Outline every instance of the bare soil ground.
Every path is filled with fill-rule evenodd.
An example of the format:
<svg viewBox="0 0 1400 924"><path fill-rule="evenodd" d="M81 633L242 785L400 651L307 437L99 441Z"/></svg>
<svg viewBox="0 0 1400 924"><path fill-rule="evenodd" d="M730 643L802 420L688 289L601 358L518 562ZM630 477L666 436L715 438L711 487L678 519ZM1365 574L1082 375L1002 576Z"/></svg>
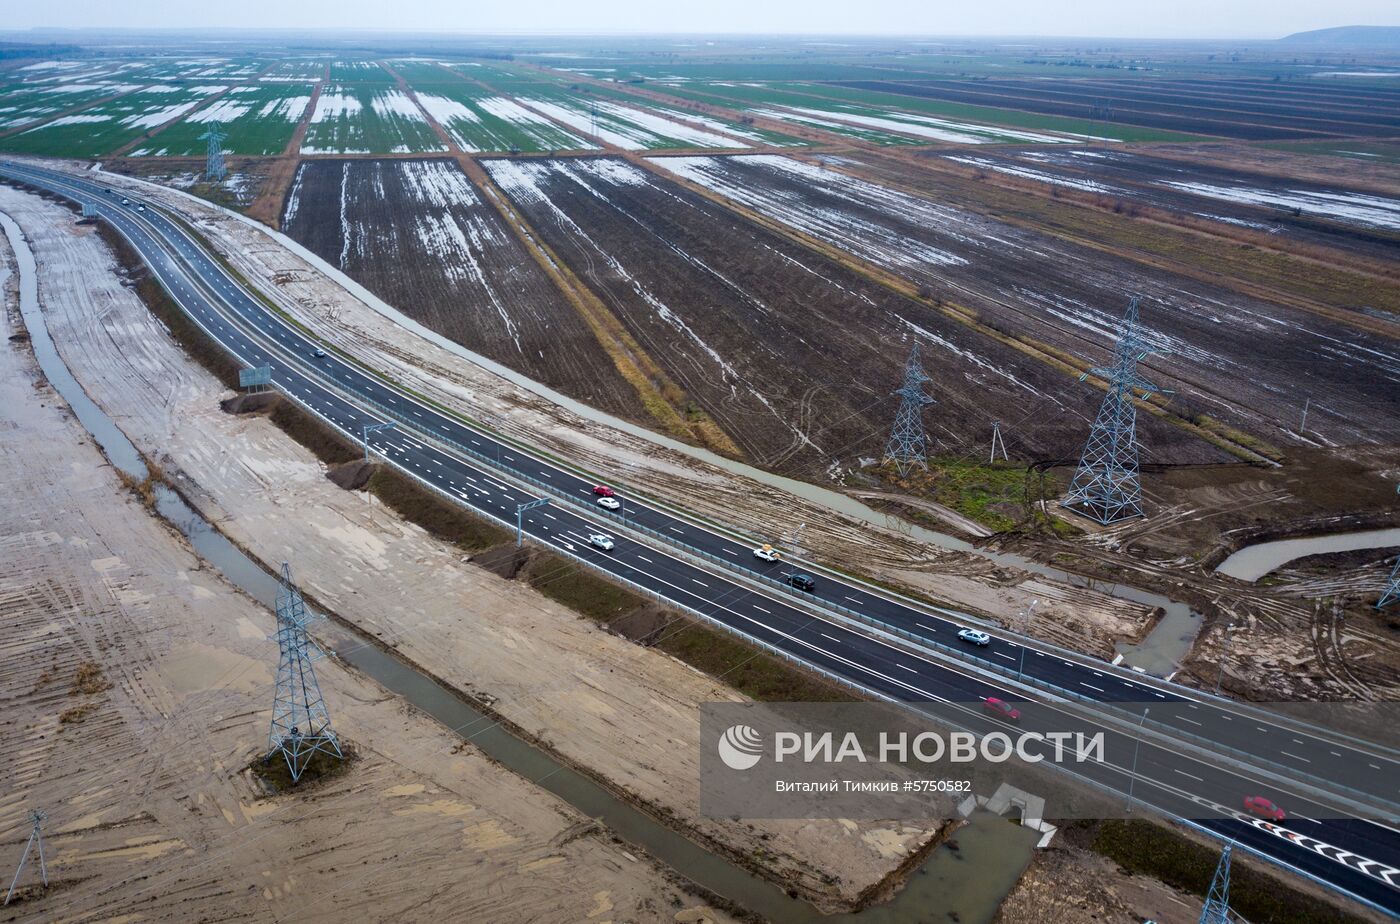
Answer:
<svg viewBox="0 0 1400 924"><path fill-rule="evenodd" d="M51 330L75 376L139 447L143 447L209 520L261 561L294 561L299 583L309 596L449 684L466 691L569 762L586 769L618 790L754 864L761 872L827 906L847 902L894 870L940 827L902 824L848 826L833 822L759 822L743 826L698 817L698 703L737 694L664 655L613 635L532 589L462 561L461 552L332 483L314 457L259 415L234 417L219 408L224 389L182 354L138 300L111 275L111 259L90 228L74 226L69 212L27 194L0 189L0 205L23 225L40 263Z"/></svg>
<svg viewBox="0 0 1400 924"><path fill-rule="evenodd" d="M1353 137L1387 137L1395 134L1400 120L1393 115L1397 97L1392 90L1318 83L1301 92L1263 80L1207 81L1179 80L1150 85L1130 81L1002 79L998 80L929 80L916 82L836 81L841 86L1083 118L1097 107L1112 108L1105 125L1114 122L1239 139L1302 139L1332 136Z"/></svg>
<svg viewBox="0 0 1400 924"><path fill-rule="evenodd" d="M976 152L972 158L1038 174L1042 173L1075 189L1074 184L1093 186L1092 191L1135 205L1155 206L1185 217L1194 217L1263 231L1277 237L1276 246L1283 247L1290 243L1335 249L1339 259L1350 256L1387 265L1400 258L1400 232L1387 232L1365 222L1349 219L1344 208L1332 213L1308 207L1295 212L1281 206L1224 200L1220 196L1191 191L1190 184L1228 189L1264 190L1279 193L1303 193L1315 198L1373 196L1378 193L1365 186L1357 189L1349 172L1325 183L1299 177L1288 163L1275 163L1286 173L1256 172L1222 164L1218 159L1191 162L1130 150L1099 148L1065 150L1043 147L1035 149ZM1390 196L1400 197L1400 186L1394 187ZM1215 152L1228 158L1228 150Z"/></svg>
<svg viewBox="0 0 1400 924"><path fill-rule="evenodd" d="M288 196L282 227L287 234L414 319L460 344L602 409L635 419L645 416L634 389L623 380L594 335L500 217L452 160L320 160L303 163Z"/></svg>
<svg viewBox="0 0 1400 924"><path fill-rule="evenodd" d="M910 345L920 341L937 408L928 414L934 436L953 451L984 439L994 420L1017 421L1019 438L1037 453L1055 456L1076 452L1083 433L1078 426L1093 414L1101 394L920 302L902 296L821 255L751 223L724 208L618 160L486 161L487 169L552 249L595 287L641 343L687 388L758 466L817 480L827 470L880 454L897 401L889 393L898 386ZM1188 459L1214 458L1216 450L1169 427L1147 423L1160 442Z"/></svg>
<svg viewBox="0 0 1400 924"><path fill-rule="evenodd" d="M257 921L285 917L315 921L500 920L730 920L687 892L670 873L630 854L585 816L477 753L469 743L331 659L316 668L338 728L358 753L349 771L306 792L268 796L245 767L265 749L276 657L273 617L207 568L125 488L40 375L25 342L4 342L17 323L9 298L0 319L0 485L0 618L6 642L0 657L0 779L0 847L7 865L16 861L29 833L27 812L41 805L50 888L42 890L32 856L16 901L3 911L6 921ZM0 236L0 278L6 273L9 252Z"/></svg>
<svg viewBox="0 0 1400 924"><path fill-rule="evenodd" d="M590 470L611 481L643 487L649 495L678 504L758 538L782 537L805 523L801 544L817 559L852 568L967 610L1005 619L1039 598L1038 628L1069 647L1111 657L1115 639L1139 637L1152 623L1151 609L1092 589L1078 588L997 566L978 556L941 550L915 538L904 528L875 526L785 489L765 484L697 457L680 446L660 444L650 436L543 397L499 371L487 369L449 341L421 330L346 277L295 252L286 240L257 225L222 214L178 194L149 187L142 189L189 218L237 267L295 319L316 329L352 357L393 377L438 402Z"/></svg>
<svg viewBox="0 0 1400 924"><path fill-rule="evenodd" d="M1227 279L1194 278L1166 265L1159 267L1055 235L1056 228L999 220L983 184L918 165L908 159L862 156L854 167L849 157L831 165L842 173L815 189L777 185L772 193L777 205L793 209L835 208L841 234L873 233L908 246L925 246L967 261L953 265L901 268L935 295L968 307L998 329L1033 338L1073 356L1101 364L1129 294L1143 295L1142 322L1148 345L1162 351L1144 360L1143 376L1177 392L1172 404L1183 417L1220 420L1275 445L1400 442L1400 350L1393 340L1292 305L1231 289ZM771 169L736 159L724 169L745 173L745 184L771 183ZM1324 416L1309 416L1309 433L1297 433L1303 406L1308 399ZM1144 438L1145 457L1153 461L1174 461L1148 438ZM863 185L847 171L894 187Z"/></svg>

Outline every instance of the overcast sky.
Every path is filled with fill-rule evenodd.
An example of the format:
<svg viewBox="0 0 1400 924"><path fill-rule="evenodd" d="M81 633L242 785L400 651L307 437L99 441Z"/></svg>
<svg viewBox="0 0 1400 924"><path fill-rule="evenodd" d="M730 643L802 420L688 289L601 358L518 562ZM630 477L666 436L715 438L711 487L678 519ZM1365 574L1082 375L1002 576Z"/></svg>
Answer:
<svg viewBox="0 0 1400 924"><path fill-rule="evenodd" d="M1297 31L1343 25L1400 25L1400 2L1389 0L962 0L640 0L272 0L203 3L196 0L8 0L2 28L59 27L204 28L326 28L463 32L583 32L858 33L888 34L1098 36L1164 38L1276 38Z"/></svg>

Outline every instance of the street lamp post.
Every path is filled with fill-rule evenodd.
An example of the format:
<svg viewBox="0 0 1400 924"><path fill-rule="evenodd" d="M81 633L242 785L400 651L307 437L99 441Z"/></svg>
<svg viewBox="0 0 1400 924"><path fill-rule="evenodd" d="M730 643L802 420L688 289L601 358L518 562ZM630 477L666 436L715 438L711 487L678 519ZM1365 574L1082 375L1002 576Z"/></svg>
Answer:
<svg viewBox="0 0 1400 924"><path fill-rule="evenodd" d="M1020 612L1020 627L1023 638L1019 644L1020 652L1017 677L1018 681L1022 679L1026 646L1025 640L1028 636L1029 620L1034 609L1038 604L1038 599L1033 599L1031 603Z"/></svg>
<svg viewBox="0 0 1400 924"><path fill-rule="evenodd" d="M529 502L521 504L517 504L517 549L523 547L523 515L525 511L549 504L549 498L540 498Z"/></svg>
<svg viewBox="0 0 1400 924"><path fill-rule="evenodd" d="M373 432L395 428L395 423L391 422L381 422L383 423L368 424L362 425L362 438L365 453L364 458L365 463L369 461L370 455L369 435Z"/></svg>
<svg viewBox="0 0 1400 924"><path fill-rule="evenodd" d="M1144 707L1142 718L1139 724L1139 733L1135 740L1134 754L1131 773L1129 780L1128 798L1126 810L1129 815L1132 811L1134 786L1136 775L1136 771L1141 740L1142 729L1145 724L1145 721L1150 711L1150 707Z"/></svg>

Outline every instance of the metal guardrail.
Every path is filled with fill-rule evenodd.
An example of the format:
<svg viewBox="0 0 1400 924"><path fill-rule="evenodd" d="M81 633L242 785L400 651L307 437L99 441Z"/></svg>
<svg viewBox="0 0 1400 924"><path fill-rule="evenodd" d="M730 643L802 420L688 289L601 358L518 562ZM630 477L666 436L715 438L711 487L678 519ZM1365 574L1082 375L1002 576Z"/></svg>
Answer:
<svg viewBox="0 0 1400 924"><path fill-rule="evenodd" d="M844 605L796 590L786 583L747 566L747 562L719 556L658 530L629 519L625 514L586 504L567 491L510 467L497 454L486 453L441 434L422 432L422 421L415 421L412 415L388 406L359 389L341 382L334 382L333 387L350 393L354 402L371 407L386 416L408 426L419 441L439 443L502 472L508 477L598 516L620 523L625 529L642 533L682 550L688 555L743 572L745 578L778 590L806 605L833 611L843 617L970 666L1014 680L1018 685L1029 686L1079 703L1113 711L1121 717L1137 720L1140 714L1118 708L1110 701L1099 700L1049 682L1025 675L1024 670L1013 671L989 660L972 658L967 652L867 615ZM1340 790L1352 799L1360 798L1387 807L1395 817L1400 817L1400 806L1331 780L1324 780L1224 744L1148 718L1145 724L1161 734L1188 740L1199 749L1225 753L1241 763L1262 764L1288 775L1294 781L1301 777L1323 783L1333 791ZM772 653L817 672L839 683L885 699L893 699L801 659L709 616L661 595L580 557L570 556L642 592L649 598L684 608ZM348 432L286 389L278 390L332 427L355 440L355 434ZM398 468L457 504L463 503L461 499L428 482L402 466ZM1038 642L1033 651L1043 648L1053 655L1062 652L1080 659L1082 654ZM205 333L232 357L246 361L206 329ZM511 526L487 510L473 507L474 511ZM1233 700L1221 700L1233 708L1239 708ZM828 569L816 566L812 569L832 573ZM192 245L203 249L196 240L188 240ZM310 378L319 378L312 366ZM159 237L168 237L164 231L157 229ZM186 310L186 314L198 324L198 320ZM256 334L248 332L249 339L256 339ZM1130 679L1142 682L1135 673ZM225 315L227 321L238 323Z"/></svg>

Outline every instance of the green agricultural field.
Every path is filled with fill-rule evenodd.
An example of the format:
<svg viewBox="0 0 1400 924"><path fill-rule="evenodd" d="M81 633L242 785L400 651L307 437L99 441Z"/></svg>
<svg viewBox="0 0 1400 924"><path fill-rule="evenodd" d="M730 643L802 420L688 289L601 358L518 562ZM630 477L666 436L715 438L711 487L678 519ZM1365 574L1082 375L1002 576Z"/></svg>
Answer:
<svg viewBox="0 0 1400 924"><path fill-rule="evenodd" d="M325 78L329 63L329 59L312 59L308 60L296 59L276 62L264 71L260 78L264 82L314 82Z"/></svg>
<svg viewBox="0 0 1400 924"><path fill-rule="evenodd" d="M17 82L0 85L0 132L12 132L33 124L94 103L104 98L120 96L140 89L141 84L109 80L76 80L57 84L39 84Z"/></svg>
<svg viewBox="0 0 1400 924"><path fill-rule="evenodd" d="M152 134L161 126L191 111L204 100L226 89L222 86L197 85L189 87L162 86L149 88L76 112L64 115L50 122L0 138L0 149L15 152L67 157L95 157L109 154L133 141Z"/></svg>
<svg viewBox="0 0 1400 924"><path fill-rule="evenodd" d="M338 83L349 84L386 84L395 82L393 76L386 71L374 59L338 59L331 62L329 66L330 81Z"/></svg>
<svg viewBox="0 0 1400 924"><path fill-rule="evenodd" d="M531 152L596 149L596 145L559 127L544 117L493 91L449 74L445 83L425 83L415 80L412 85L419 102L450 135L461 149L468 152L508 153L512 151Z"/></svg>
<svg viewBox="0 0 1400 924"><path fill-rule="evenodd" d="M236 87L214 102L193 112L181 121L165 128L130 152L130 156L188 156L204 154L208 143L200 138L214 119L221 122L228 136L223 146L227 153L247 155L277 155L285 149L311 102L313 87L309 85L278 84L271 86Z"/></svg>
<svg viewBox="0 0 1400 924"><path fill-rule="evenodd" d="M396 86L372 83L355 85L331 84L322 89L301 148L302 154L325 154L348 153L375 154L440 152L445 148L415 102Z"/></svg>

